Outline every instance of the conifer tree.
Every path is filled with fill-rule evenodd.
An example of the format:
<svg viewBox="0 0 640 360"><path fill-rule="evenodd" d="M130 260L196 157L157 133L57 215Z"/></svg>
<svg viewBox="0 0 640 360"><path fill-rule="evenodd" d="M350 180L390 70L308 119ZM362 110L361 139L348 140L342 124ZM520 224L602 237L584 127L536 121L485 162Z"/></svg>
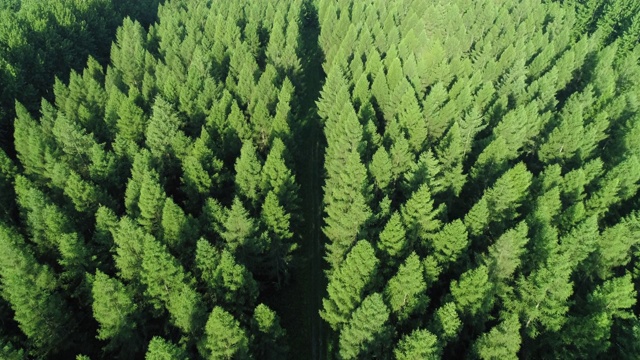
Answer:
<svg viewBox="0 0 640 360"><path fill-rule="evenodd" d="M273 277L277 278L279 282L281 274L286 274L287 270L287 265L291 260L292 252L297 248L297 244L294 243L292 239L294 235L291 231L291 217L279 203L277 197L273 192L269 192L266 197L262 209L261 218L268 230L262 235L267 237L268 244L265 245L267 249L266 261L269 263L268 267Z"/></svg>
<svg viewBox="0 0 640 360"><path fill-rule="evenodd" d="M230 314L220 307L216 306L208 317L205 330L206 336L204 340L204 348L201 352L203 356L209 359L249 359L249 340L244 330L240 327L240 323Z"/></svg>
<svg viewBox="0 0 640 360"><path fill-rule="evenodd" d="M339 348L340 357L344 359L352 359L372 356L385 356L383 354L385 343L388 339L390 331L388 322L389 318L389 311L387 307L384 303L380 294L374 293L363 300L362 304L354 311L348 324L340 333Z"/></svg>
<svg viewBox="0 0 640 360"><path fill-rule="evenodd" d="M17 172L17 169L13 162L4 151L0 149L0 201L3 205L3 209L0 212L0 218L2 218L6 221L11 214L11 213L15 208L15 192L13 188L13 182Z"/></svg>
<svg viewBox="0 0 640 360"><path fill-rule="evenodd" d="M383 147L379 147L373 156L371 162L369 166L369 171L375 181L375 184L380 190L385 191L392 181L393 177L391 160L388 153Z"/></svg>
<svg viewBox="0 0 640 360"><path fill-rule="evenodd" d="M341 328L347 323L352 312L357 308L366 292L373 285L377 275L378 261L375 256L374 250L367 241L361 240L351 250L344 261L329 277L329 282L327 288L328 296L323 301L323 308L320 314L323 319L328 322L332 329L337 330Z"/></svg>
<svg viewBox="0 0 640 360"><path fill-rule="evenodd" d="M251 323L252 333L255 337L252 340L251 348L253 356L263 359L280 359L286 356L288 351L288 347L285 341L286 331L280 325L279 318L275 312L262 303L255 308Z"/></svg>
<svg viewBox="0 0 640 360"><path fill-rule="evenodd" d="M391 217L380 234L378 243L377 241L377 248L384 254L386 262L389 268L393 268L406 254L410 247L407 243L406 232L402 223L400 215L396 212L391 215Z"/></svg>
<svg viewBox="0 0 640 360"><path fill-rule="evenodd" d="M93 309L93 316L100 325L98 332L97 338L101 340L110 340L107 349L118 349L123 356L128 356L134 353L139 345L135 339L137 336L135 332L136 326L136 318L138 307L133 298L134 294L131 288L125 286L119 280L112 278L98 270L93 281L92 291L93 301L92 307Z"/></svg>
<svg viewBox="0 0 640 360"><path fill-rule="evenodd" d="M430 360L439 358L439 349L438 338L427 330L421 329L423 330L415 330L409 334L402 337L394 351L394 354L397 360L421 359Z"/></svg>
<svg viewBox="0 0 640 360"><path fill-rule="evenodd" d="M435 258L440 265L446 268L460 259L468 245L468 235L465 225L458 219L445 225L438 233L434 234L431 240Z"/></svg>
<svg viewBox="0 0 640 360"><path fill-rule="evenodd" d="M277 195L278 199L288 212L293 216L298 209L299 203L297 196L299 188L295 181L295 177L292 172L287 166L286 159L287 154L285 145L279 138L274 139L264 164L261 170L260 178L260 186L261 194L265 194L272 191Z"/></svg>
<svg viewBox="0 0 640 360"><path fill-rule="evenodd" d="M422 274L420 258L413 252L399 268L396 274L390 279L385 288L383 294L392 314L394 314L400 324L406 320L411 316L419 313L425 309L428 304L428 299L426 295L427 285Z"/></svg>
<svg viewBox="0 0 640 360"><path fill-rule="evenodd" d="M535 338L544 330L557 331L563 326L566 321L565 315L568 310L568 299L573 291L573 284L569 278L571 269L566 264L567 259L562 256L551 254L546 264L532 272L528 277L519 279L517 287L520 301L519 306L523 316L523 328L530 338Z"/></svg>
<svg viewBox="0 0 640 360"><path fill-rule="evenodd" d="M322 229L330 241L327 247L327 260L334 268L342 262L346 254L356 240L357 236L363 231L362 227L371 215L371 211L366 202L363 192L367 180L365 167L361 162L357 152L351 152L340 172L339 179L350 179L349 183L345 183L341 186L328 182L325 186L325 211L328 216L324 219L327 225ZM339 180L335 178L334 183Z"/></svg>
<svg viewBox="0 0 640 360"><path fill-rule="evenodd" d="M192 281L175 258L169 254L166 248L152 237L145 237L143 245L141 280L147 286L145 291L156 311L166 308L170 315L172 323L187 334L197 332L202 324L198 322L203 312L201 297L191 286Z"/></svg>
<svg viewBox="0 0 640 360"><path fill-rule="evenodd" d="M588 309L588 315L570 317L564 328L566 332L563 336L563 342L575 348L572 352L586 357L604 353L612 345L611 341L617 341L611 337L612 326L617 319L629 319L635 317L630 310L635 304L637 300L630 274L624 276L613 278L596 287L594 291L588 295L583 309ZM578 308L579 313L585 311Z"/></svg>
<svg viewBox="0 0 640 360"><path fill-rule="evenodd" d="M145 360L184 360L188 359L188 355L183 349L164 339L156 336L152 338L152 339L149 343L147 351L145 355Z"/></svg>
<svg viewBox="0 0 640 360"><path fill-rule="evenodd" d="M166 196L159 181L157 173L150 171L144 173L140 186L140 196L138 204L140 211L140 217L138 218L138 222L148 233L155 235L159 234L164 206L166 200Z"/></svg>
<svg viewBox="0 0 640 360"><path fill-rule="evenodd" d="M403 222L407 230L407 236L410 241L421 246L425 247L428 239L431 235L436 232L441 228L442 224L438 217L444 210L444 205L434 209L434 202L431 197L431 193L428 185L422 185L417 191L416 190L402 208L401 213Z"/></svg>
<svg viewBox="0 0 640 360"><path fill-rule="evenodd" d="M454 302L447 302L435 311L433 320L430 326L432 330L438 337L444 343L454 340L458 335L462 327L462 322L460 319Z"/></svg>
<svg viewBox="0 0 640 360"><path fill-rule="evenodd" d="M235 180L237 192L247 199L254 205L257 203L260 192L260 186L262 166L257 157L256 150L251 142L245 141L243 144L240 154L235 164L235 169L236 173Z"/></svg>
<svg viewBox="0 0 640 360"><path fill-rule="evenodd" d="M244 254L253 252L260 249L255 249L256 243L256 232L257 230L255 222L243 205L241 201L236 197L233 202L231 208L227 211L223 225L224 231L220 234L225 241L228 249L233 253Z"/></svg>
<svg viewBox="0 0 640 360"><path fill-rule="evenodd" d="M510 315L487 333L482 334L474 344L474 351L480 359L518 359L518 354L521 344L520 329L521 325L517 315Z"/></svg>
<svg viewBox="0 0 640 360"><path fill-rule="evenodd" d="M69 346L66 342L69 331L69 327L74 325L70 310L68 305L58 292L58 282L52 269L39 263L28 249L21 235L4 224L0 224L0 248L2 252L0 259L0 272L2 283L2 297L10 304L14 314L14 318L21 330L27 337L35 355L45 356L59 352Z"/></svg>
<svg viewBox="0 0 640 360"><path fill-rule="evenodd" d="M115 265L118 270L118 274L122 279L130 281L140 281L140 275L142 270L143 244L146 238L152 237L146 233L133 221L127 217L120 218L119 225L112 230L113 240L116 246L114 258Z"/></svg>
<svg viewBox="0 0 640 360"><path fill-rule="evenodd" d="M178 252L186 247L192 246L195 241L196 228L193 219L189 216L185 215L184 211L169 197L167 197L163 206L161 223L162 233L162 240L171 250Z"/></svg>
<svg viewBox="0 0 640 360"><path fill-rule="evenodd" d="M472 316L480 315L489 311L493 303L493 298L492 293L493 289L493 285L490 281L487 267L483 265L467 271L461 275L459 280L453 280L451 283L451 293L456 303L458 310Z"/></svg>

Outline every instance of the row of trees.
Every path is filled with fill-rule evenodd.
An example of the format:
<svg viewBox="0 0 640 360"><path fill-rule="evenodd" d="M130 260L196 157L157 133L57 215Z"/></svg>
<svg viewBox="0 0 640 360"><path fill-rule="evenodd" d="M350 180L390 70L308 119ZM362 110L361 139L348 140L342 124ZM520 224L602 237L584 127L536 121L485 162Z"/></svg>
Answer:
<svg viewBox="0 0 640 360"><path fill-rule="evenodd" d="M637 189L640 178L639 115L640 72L637 21L625 19L638 13L622 11L635 3L620 1L603 6L607 15L594 24L581 7L576 15L573 5L532 1L342 1L319 0L320 44L325 54L324 69L327 76L318 104L326 134L325 228L328 287L321 314L332 330L332 355L343 359L374 358L421 359L458 356L485 358L637 358L640 354L640 323L637 317L639 226Z"/></svg>
<svg viewBox="0 0 640 360"><path fill-rule="evenodd" d="M68 83L55 80L53 103L43 98L37 118L21 102L16 104L15 141L18 163L0 151L0 192L3 204L0 225L0 278L2 286L0 344L1 358L72 358L120 358L177 359L284 358L288 349L278 315L259 299L260 290L276 288L287 279L292 253L297 248L299 217L298 187L290 164L300 72L299 29L303 1L242 1L212 2L172 0L158 7L158 22L148 28L129 18L119 27L106 69L92 57L82 72L71 72Z"/></svg>

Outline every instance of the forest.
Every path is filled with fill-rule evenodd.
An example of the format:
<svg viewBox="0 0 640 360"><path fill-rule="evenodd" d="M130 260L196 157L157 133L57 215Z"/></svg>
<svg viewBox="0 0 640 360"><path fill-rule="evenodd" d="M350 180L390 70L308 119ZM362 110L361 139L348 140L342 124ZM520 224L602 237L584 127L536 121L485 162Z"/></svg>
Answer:
<svg viewBox="0 0 640 360"><path fill-rule="evenodd" d="M0 359L157 359L639 359L640 351L640 2L633 0L142 0L0 0Z"/></svg>

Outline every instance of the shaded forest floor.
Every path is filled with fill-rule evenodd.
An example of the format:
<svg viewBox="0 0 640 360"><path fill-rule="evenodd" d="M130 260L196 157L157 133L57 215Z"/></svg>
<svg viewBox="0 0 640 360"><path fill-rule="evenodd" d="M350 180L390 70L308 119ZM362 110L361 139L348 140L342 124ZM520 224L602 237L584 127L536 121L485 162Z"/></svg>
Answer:
<svg viewBox="0 0 640 360"><path fill-rule="evenodd" d="M300 118L294 120L298 125L295 158L298 171L297 180L301 186L303 223L300 244L293 267L290 284L266 300L282 319L282 326L286 329L290 346L290 359L323 359L326 355L326 333L320 316L321 300L325 296L326 282L323 272L324 265L323 252L324 236L322 232L322 188L324 149L323 127L315 103L318 98L325 76L322 69L323 55L318 45L319 27L316 9L308 2L302 36L303 42L302 84L297 84L299 93Z"/></svg>

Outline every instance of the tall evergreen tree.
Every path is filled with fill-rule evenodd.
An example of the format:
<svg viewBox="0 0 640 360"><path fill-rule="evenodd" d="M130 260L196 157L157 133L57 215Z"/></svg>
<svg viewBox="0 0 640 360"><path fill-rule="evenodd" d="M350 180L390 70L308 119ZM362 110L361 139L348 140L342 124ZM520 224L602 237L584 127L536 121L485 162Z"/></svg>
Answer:
<svg viewBox="0 0 640 360"><path fill-rule="evenodd" d="M239 322L229 313L219 307L215 307L209 316L205 329L206 337L203 348L201 352L204 357L211 359L249 359L249 341L245 332L240 326Z"/></svg>
<svg viewBox="0 0 640 360"><path fill-rule="evenodd" d="M328 294L327 298L323 299L323 308L320 314L323 319L329 323L333 330L337 330L343 327L348 321L352 313L360 303L367 290L370 289L376 279L378 265L378 261L375 255L374 250L367 241L361 240L352 248L345 260L329 277L329 283L327 289Z"/></svg>
<svg viewBox="0 0 640 360"><path fill-rule="evenodd" d="M340 333L339 350L340 357L344 359L353 359L362 357L377 356L384 356L385 341L388 341L390 330L388 322L389 316L389 311L384 303L380 294L374 293L363 300L362 304L354 311L348 324Z"/></svg>

